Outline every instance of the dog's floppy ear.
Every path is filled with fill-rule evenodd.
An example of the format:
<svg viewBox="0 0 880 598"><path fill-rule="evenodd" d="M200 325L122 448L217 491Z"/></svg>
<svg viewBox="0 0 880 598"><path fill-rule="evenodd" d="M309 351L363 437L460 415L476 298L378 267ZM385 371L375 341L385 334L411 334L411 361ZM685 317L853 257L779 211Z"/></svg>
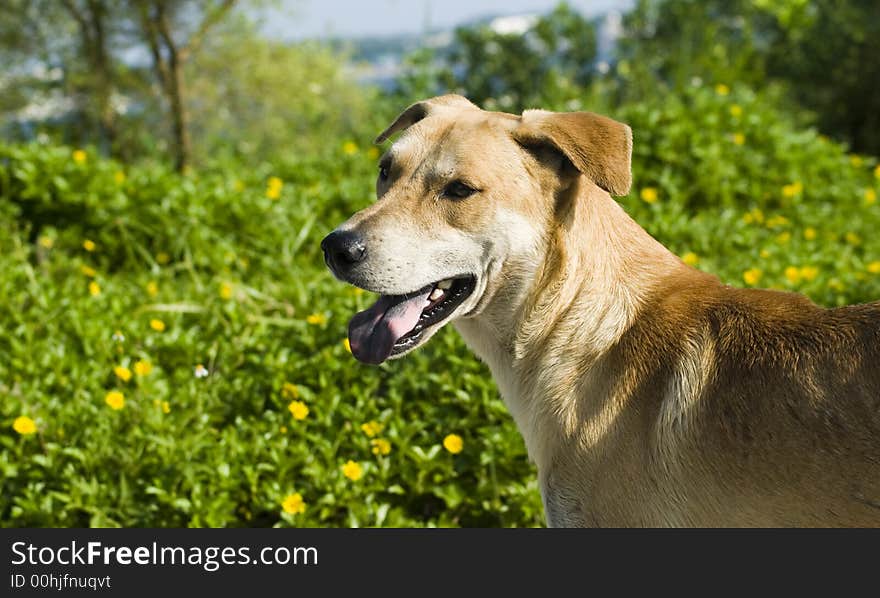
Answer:
<svg viewBox="0 0 880 598"><path fill-rule="evenodd" d="M474 108L477 107L464 97L456 94L448 94L414 103L405 110L375 139L374 143L379 144L387 140L390 136L411 126L428 116L433 111L447 107Z"/></svg>
<svg viewBox="0 0 880 598"><path fill-rule="evenodd" d="M521 123L513 132L514 138L523 145L550 144L562 153L579 172L613 195L618 196L626 195L629 191L632 179L631 171L632 133L629 126L606 117L588 112L557 113L541 110L526 110L522 115Z"/></svg>

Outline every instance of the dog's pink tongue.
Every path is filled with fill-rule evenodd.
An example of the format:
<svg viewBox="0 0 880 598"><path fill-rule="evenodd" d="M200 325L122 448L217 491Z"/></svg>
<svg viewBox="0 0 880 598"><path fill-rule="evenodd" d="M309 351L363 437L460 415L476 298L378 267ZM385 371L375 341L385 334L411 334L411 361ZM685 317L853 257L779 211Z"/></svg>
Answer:
<svg viewBox="0 0 880 598"><path fill-rule="evenodd" d="M380 364L388 358L395 343L404 335L416 326L431 289L427 288L424 292L412 297L382 295L370 308L356 314L349 323L349 340L352 353L359 361L370 364Z"/></svg>

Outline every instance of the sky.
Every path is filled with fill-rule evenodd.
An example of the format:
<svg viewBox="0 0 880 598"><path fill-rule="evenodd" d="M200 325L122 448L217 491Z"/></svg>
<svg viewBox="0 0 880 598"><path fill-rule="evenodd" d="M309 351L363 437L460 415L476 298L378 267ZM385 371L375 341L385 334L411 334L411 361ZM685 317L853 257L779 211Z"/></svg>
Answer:
<svg viewBox="0 0 880 598"><path fill-rule="evenodd" d="M277 7L266 12L263 32L270 36L287 40L297 40L313 38L379 36L409 33L420 33L427 30L448 29L458 24L477 18L496 14L543 13L551 10L560 0L301 0L281 0ZM612 9L625 10L634 4L634 0L568 0L568 4L591 17Z"/></svg>

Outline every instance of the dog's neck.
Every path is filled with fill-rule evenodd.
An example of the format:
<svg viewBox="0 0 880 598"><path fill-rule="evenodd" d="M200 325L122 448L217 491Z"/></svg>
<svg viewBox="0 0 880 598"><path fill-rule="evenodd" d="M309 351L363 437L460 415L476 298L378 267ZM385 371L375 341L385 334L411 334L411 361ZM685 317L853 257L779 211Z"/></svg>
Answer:
<svg viewBox="0 0 880 598"><path fill-rule="evenodd" d="M457 321L456 326L470 347L490 366L497 384L525 439L530 453L540 467L542 449L531 445L530 437L547 436L529 433L528 426L545 425L566 426L565 414L571 411L579 389L569 384L555 388L535 368L553 366L555 383L584 379L584 373L614 345L634 322L641 308L664 278L684 267L678 259L629 217L609 195L581 176L574 185L558 198L558 222L530 269L520 266L511 270L523 278L507 283L528 290L519 297L499 294L478 316ZM555 414L561 421L543 423L541 414Z"/></svg>

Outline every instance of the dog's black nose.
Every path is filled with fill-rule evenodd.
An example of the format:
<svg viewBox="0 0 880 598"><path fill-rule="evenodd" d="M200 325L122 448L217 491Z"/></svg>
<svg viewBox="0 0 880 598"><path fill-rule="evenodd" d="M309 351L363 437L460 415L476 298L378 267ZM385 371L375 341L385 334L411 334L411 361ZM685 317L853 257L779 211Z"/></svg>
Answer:
<svg viewBox="0 0 880 598"><path fill-rule="evenodd" d="M352 231L343 231L337 230L332 232L323 239L321 243L321 247L324 253L325 259L329 265L337 267L345 267L362 261L366 255L366 248L361 236Z"/></svg>

